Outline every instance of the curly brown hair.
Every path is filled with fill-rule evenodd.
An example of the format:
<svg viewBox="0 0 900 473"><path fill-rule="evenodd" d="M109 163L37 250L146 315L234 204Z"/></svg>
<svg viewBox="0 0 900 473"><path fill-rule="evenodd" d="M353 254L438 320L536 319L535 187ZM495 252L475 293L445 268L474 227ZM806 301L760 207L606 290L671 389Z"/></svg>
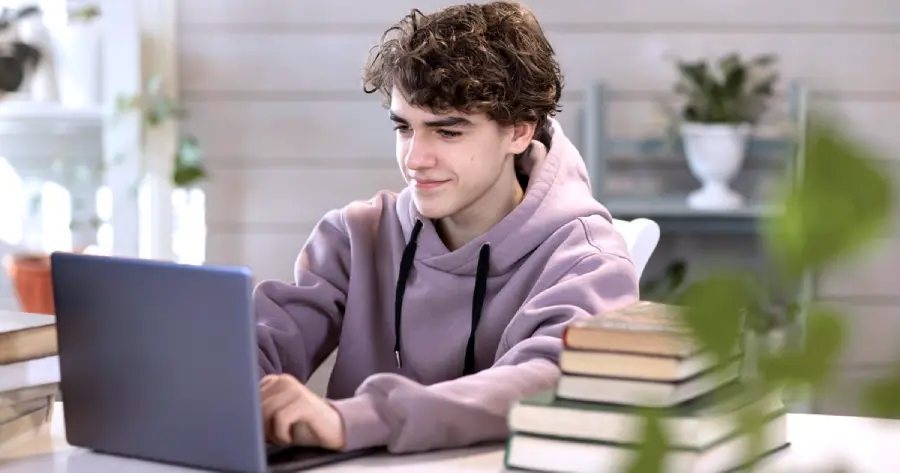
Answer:
<svg viewBox="0 0 900 473"><path fill-rule="evenodd" d="M559 101L563 85L563 77L553 49L532 12L522 4L498 1L485 4L465 4L452 6L427 15L415 9L383 34L380 44L371 49L373 56L364 71L363 81L365 93L381 92L387 102L395 86L410 104L438 113L455 112L484 114L504 126L522 122L535 122L538 130L542 130L548 118L561 111Z"/></svg>

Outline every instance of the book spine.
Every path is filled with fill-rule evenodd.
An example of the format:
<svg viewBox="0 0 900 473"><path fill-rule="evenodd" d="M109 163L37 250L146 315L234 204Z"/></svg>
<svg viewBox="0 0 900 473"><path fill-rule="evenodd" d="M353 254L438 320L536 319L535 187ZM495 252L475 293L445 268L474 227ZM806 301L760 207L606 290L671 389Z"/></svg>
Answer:
<svg viewBox="0 0 900 473"><path fill-rule="evenodd" d="M561 338L562 344L564 348L570 348L569 339L569 333L570 327L569 325L565 325L563 329L562 335Z"/></svg>

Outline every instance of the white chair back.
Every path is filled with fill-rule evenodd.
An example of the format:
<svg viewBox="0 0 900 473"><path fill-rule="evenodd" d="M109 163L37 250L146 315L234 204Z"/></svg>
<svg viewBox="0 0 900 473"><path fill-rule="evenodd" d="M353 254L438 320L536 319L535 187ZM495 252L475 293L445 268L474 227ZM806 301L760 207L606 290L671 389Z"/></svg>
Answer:
<svg viewBox="0 0 900 473"><path fill-rule="evenodd" d="M613 219L613 227L623 236L638 274L639 279L660 239L660 230L659 226L655 221L644 218L639 218L629 221Z"/></svg>

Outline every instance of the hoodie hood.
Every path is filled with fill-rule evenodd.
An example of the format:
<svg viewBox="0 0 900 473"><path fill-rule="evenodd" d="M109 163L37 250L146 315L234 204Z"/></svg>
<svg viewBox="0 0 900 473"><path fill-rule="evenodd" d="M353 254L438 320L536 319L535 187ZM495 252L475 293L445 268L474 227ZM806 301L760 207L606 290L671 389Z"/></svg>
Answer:
<svg viewBox="0 0 900 473"><path fill-rule="evenodd" d="M465 374L475 373L475 339L485 301L487 277L508 272L559 229L578 218L599 215L610 222L609 212L592 197L588 175L581 155L563 132L558 122L551 120L550 137L551 145L549 151L542 141L534 140L525 155L518 158L516 165L519 172L529 176L523 199L515 209L483 235L452 252L442 242L432 221L421 215L414 204L409 187L397 197L396 211L407 240L402 256L395 289L394 324L395 333L394 354L396 366L402 368L402 341L403 303L408 279L416 261L437 271L465 277L475 275L472 289L471 324L465 355Z"/></svg>
<svg viewBox="0 0 900 473"><path fill-rule="evenodd" d="M517 160L517 169L529 177L524 197L517 207L487 232L455 251L449 251L440 238L432 221L421 215L416 207L409 187L399 193L396 202L396 211L405 236L411 237L419 221L422 228L417 232L415 261L437 270L458 275L473 275L477 272L479 256L485 244L490 247L490 260L487 271L490 275L506 273L561 227L578 218L598 215L611 222L609 211L593 197L584 159L556 120L550 119L551 145L549 149L540 141L534 140L528 152Z"/></svg>

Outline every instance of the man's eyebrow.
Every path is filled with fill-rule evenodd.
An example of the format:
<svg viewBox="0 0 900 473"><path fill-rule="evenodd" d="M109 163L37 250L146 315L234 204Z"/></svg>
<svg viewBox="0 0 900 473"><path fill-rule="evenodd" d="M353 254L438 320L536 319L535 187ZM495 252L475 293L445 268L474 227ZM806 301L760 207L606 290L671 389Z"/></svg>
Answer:
<svg viewBox="0 0 900 473"><path fill-rule="evenodd" d="M461 126L465 127L474 125L471 121L462 117L447 117L439 119L425 122L425 126L433 128ZM389 111L389 118L394 122L408 125L409 122L392 111Z"/></svg>
<svg viewBox="0 0 900 473"><path fill-rule="evenodd" d="M436 120L432 121L428 121L424 124L429 127L439 128L440 127L468 126L472 126L472 122L465 118L461 117L449 117Z"/></svg>
<svg viewBox="0 0 900 473"><path fill-rule="evenodd" d="M404 124L408 124L408 121L394 113L393 111L389 111L389 117L391 121Z"/></svg>

